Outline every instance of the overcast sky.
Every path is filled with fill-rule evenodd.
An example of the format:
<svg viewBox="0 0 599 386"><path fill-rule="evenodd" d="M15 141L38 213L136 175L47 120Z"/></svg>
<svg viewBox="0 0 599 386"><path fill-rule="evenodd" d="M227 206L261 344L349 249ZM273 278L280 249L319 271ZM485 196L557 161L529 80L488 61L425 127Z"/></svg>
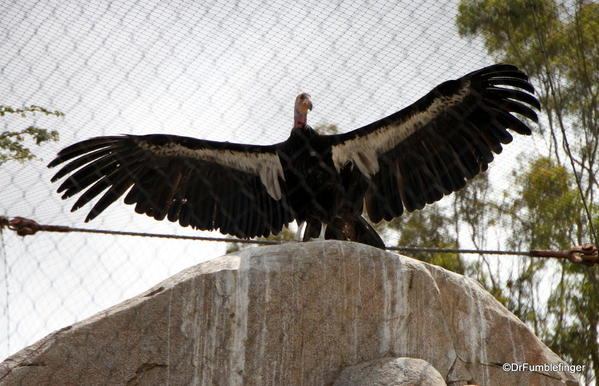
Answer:
<svg viewBox="0 0 599 386"><path fill-rule="evenodd" d="M285 140L292 125L293 103L296 93L307 90L313 97L314 109L309 118L312 124L337 123L344 132L366 124L413 102L437 84L494 62L485 53L480 42L460 39L455 28L456 1L367 1L363 2L281 1L46 1L0 0L0 104L18 107L34 104L64 112L64 118L35 117L36 125L60 131L61 140L36 150L39 160L21 164L13 162L3 165L0 174L0 215L29 217L43 223L121 230L182 234L207 234L131 214L133 209L121 203L113 205L91 224L82 223L89 206L73 214L68 211L75 200L62 201L49 180L53 173L45 167L59 149L71 143L98 135L128 133L168 133L235 142L267 144ZM225 244L69 234L41 234L23 239L5 231L0 248L0 359L52 332L143 291L179 270L223 253ZM532 139L519 139L492 166L492 170L508 171L518 151L543 146ZM32 119L1 118L2 130L25 128Z"/></svg>

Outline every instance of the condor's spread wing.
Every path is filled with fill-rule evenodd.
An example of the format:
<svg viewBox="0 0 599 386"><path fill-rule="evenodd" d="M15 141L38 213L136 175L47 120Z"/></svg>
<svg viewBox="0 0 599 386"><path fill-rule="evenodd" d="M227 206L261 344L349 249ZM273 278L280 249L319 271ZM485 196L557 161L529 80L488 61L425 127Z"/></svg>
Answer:
<svg viewBox="0 0 599 386"><path fill-rule="evenodd" d="M209 141L170 135L149 135L141 136L127 135L94 138L77 143L62 150L48 166L52 167L67 162L55 175L52 181L68 176L58 189L64 199L82 193L71 210L76 210L102 194L87 216L86 222L94 218L129 190L124 201L128 204L135 204L135 211L162 221L166 216L170 221L177 221L182 225L207 230L218 229L222 232L241 237L268 236L271 232L277 233L293 219L282 191L283 172L275 146L257 146Z"/></svg>
<svg viewBox="0 0 599 386"><path fill-rule="evenodd" d="M503 144L511 143L512 137L507 129L523 135L531 135L530 128L512 113L516 113L537 122L537 116L531 107L540 109L539 101L532 95L534 90L526 75L514 66L498 64L473 72L459 79L442 83L421 99L403 110L351 132L331 137L333 161L337 170L351 163L370 179L366 200L366 206L370 219L377 222L383 219L389 220L402 214L404 208L409 211L422 208L463 187L467 180L484 171L493 159L493 153L501 153Z"/></svg>

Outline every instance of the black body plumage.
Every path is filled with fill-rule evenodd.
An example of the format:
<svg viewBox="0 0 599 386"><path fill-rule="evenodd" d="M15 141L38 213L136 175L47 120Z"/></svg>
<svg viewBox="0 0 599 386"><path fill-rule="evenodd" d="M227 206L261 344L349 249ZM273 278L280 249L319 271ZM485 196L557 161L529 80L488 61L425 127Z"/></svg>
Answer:
<svg viewBox="0 0 599 386"><path fill-rule="evenodd" d="M62 150L48 167L68 162L53 176L53 181L66 177L58 190L66 198L82 193L72 208L76 210L101 194L85 221L91 220L125 193L125 203L135 205L135 211L161 220L167 218L183 225L205 230L216 230L243 238L276 234L291 221L308 222L305 238L319 236L321 223L327 225L326 238L352 240L383 247L384 243L361 214L365 209L371 221L390 220L406 211L418 209L464 187L467 180L485 170L504 144L511 142L512 136L508 130L525 135L531 134L530 128L512 113L537 121L535 110L541 108L526 75L512 65L494 65L471 73L459 79L443 83L405 109L351 132L333 135L321 135L307 125L294 128L286 141L275 145L263 146L210 141L171 135L119 136L97 137L74 144Z"/></svg>

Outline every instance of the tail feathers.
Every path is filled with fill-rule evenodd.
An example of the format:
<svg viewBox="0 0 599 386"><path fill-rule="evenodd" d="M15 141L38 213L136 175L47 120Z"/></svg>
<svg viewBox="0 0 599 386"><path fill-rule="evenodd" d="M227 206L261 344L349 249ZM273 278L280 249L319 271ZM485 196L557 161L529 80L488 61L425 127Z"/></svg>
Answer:
<svg viewBox="0 0 599 386"><path fill-rule="evenodd" d="M382 239L371 225L360 215L347 218L336 217L327 227L325 235L325 239L347 240L358 242L376 247L381 249L385 249L385 245Z"/></svg>

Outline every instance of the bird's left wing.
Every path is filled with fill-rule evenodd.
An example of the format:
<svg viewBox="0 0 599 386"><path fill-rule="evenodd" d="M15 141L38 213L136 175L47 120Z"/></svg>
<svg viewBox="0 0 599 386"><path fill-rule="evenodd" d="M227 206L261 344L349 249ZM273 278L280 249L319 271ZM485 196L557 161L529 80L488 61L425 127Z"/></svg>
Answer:
<svg viewBox="0 0 599 386"><path fill-rule="evenodd" d="M248 145L210 141L171 135L124 135L92 138L72 145L62 150L48 166L53 167L67 161L51 180L67 177L58 189L64 199L82 193L71 210L76 210L104 192L88 214L86 222L94 218L129 190L124 203L136 205L135 210L162 221L166 216L170 221L177 221L184 226L190 225L203 230L215 230L241 237L267 236L271 233L277 233L294 218L286 203L282 186L284 175L275 145L269 146Z"/></svg>
<svg viewBox="0 0 599 386"><path fill-rule="evenodd" d="M377 222L383 219L389 220L402 214L404 207L409 211L418 209L464 187L467 180L484 171L493 159L493 153L501 153L503 144L511 143L512 137L506 128L524 135L531 135L529 127L511 113L517 113L536 122L538 117L532 108L540 108L539 101L531 94L535 91L524 73L512 65L498 64L471 73L459 79L442 83L418 101L403 110L351 132L331 136L333 163L338 170L351 163L369 178L369 188L366 198L366 206L370 219Z"/></svg>

